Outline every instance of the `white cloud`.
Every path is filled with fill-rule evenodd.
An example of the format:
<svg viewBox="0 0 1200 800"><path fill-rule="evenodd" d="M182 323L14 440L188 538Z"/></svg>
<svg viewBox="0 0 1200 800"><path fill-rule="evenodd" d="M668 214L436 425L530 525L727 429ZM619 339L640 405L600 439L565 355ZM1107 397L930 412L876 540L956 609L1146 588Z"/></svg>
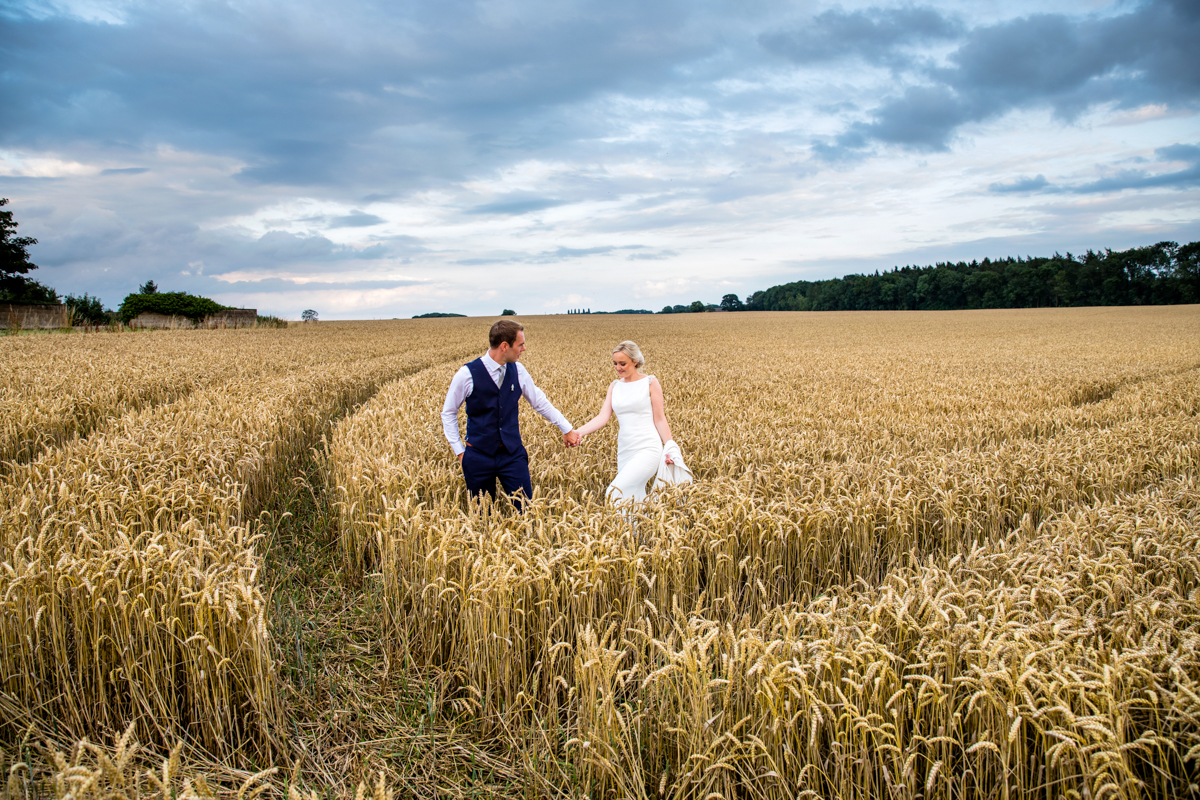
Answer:
<svg viewBox="0 0 1200 800"><path fill-rule="evenodd" d="M573 307L587 306L592 302L592 298L587 296L572 293L558 296L546 301L542 305L543 308L552 309L575 308Z"/></svg>
<svg viewBox="0 0 1200 800"><path fill-rule="evenodd" d="M0 174L9 177L54 178L97 174L102 168L84 164L78 161L49 154L28 154L11 151L0 151Z"/></svg>

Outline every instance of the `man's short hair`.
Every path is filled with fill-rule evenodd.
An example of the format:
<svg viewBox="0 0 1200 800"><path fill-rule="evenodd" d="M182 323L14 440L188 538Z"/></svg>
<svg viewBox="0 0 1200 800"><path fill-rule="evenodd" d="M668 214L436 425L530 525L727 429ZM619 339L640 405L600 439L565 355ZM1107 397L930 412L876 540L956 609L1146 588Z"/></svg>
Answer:
<svg viewBox="0 0 1200 800"><path fill-rule="evenodd" d="M491 348L498 348L502 342L507 342L510 346L514 344L518 332L524 329L522 324L509 320L503 319L494 323L489 332L489 343Z"/></svg>

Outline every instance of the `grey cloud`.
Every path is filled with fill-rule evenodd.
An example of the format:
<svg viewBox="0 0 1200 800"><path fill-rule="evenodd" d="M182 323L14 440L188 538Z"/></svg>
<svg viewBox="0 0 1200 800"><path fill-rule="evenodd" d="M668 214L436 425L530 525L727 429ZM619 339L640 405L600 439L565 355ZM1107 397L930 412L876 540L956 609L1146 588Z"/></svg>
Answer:
<svg viewBox="0 0 1200 800"><path fill-rule="evenodd" d="M368 214L358 210L353 210L350 215L334 217L330 221L328 228L362 227L368 227L386 222L383 218L372 214Z"/></svg>
<svg viewBox="0 0 1200 800"><path fill-rule="evenodd" d="M551 251L545 251L528 259L529 263L544 264L611 253L624 250L639 250L644 249L645 245L625 245L623 246L601 246L586 248L572 248L560 246Z"/></svg>
<svg viewBox="0 0 1200 800"><path fill-rule="evenodd" d="M238 177L247 184L353 186L356 196L405 194L443 179L459 179L483 165L583 134L583 124L560 110L605 92L636 91L678 81L677 66L718 52L727 24L717 9L677 0L647 5L636 0L574 0L552 5L495 7L462 0L388 7L348 3L332 13L320 3L297 2L283 18L274 4L151 4L127 6L123 24L96 24L46 13L22 14L18 5L0 28L0 56L5 64L5 80L0 86L0 145L38 140L44 144L101 139L136 146L166 142L183 149L234 155L247 164Z"/></svg>
<svg viewBox="0 0 1200 800"><path fill-rule="evenodd" d="M994 193L1028 193L1040 191L1050 185L1044 176L1040 174L1032 178L1021 178L1010 183L995 182L989 185L988 190Z"/></svg>
<svg viewBox="0 0 1200 800"><path fill-rule="evenodd" d="M289 139L266 140L258 145L258 153L253 158L254 164L241 170L237 176L242 182L265 184L293 184L336 183L336 177L341 172L345 155L340 147L331 142Z"/></svg>
<svg viewBox="0 0 1200 800"><path fill-rule="evenodd" d="M815 160L829 164L850 164L865 159L867 155L865 149L867 141L864 135L852 129L836 137L831 141L815 141L811 146L812 155Z"/></svg>
<svg viewBox="0 0 1200 800"><path fill-rule="evenodd" d="M873 123L856 123L837 140L838 145L848 148L861 148L871 139L918 149L941 150L946 149L946 139L950 131L972 118L972 114L956 93L946 87L914 86L907 89L901 99L885 105L877 113Z"/></svg>
<svg viewBox="0 0 1200 800"><path fill-rule="evenodd" d="M378 259L388 255L388 249L382 244L376 244L360 249L336 244L324 236L303 236L280 231L270 231L251 243L249 250L257 258L280 264L289 264L297 262L312 262L325 263L345 260L364 259Z"/></svg>
<svg viewBox="0 0 1200 800"><path fill-rule="evenodd" d="M1176 144L1158 148L1154 152L1160 161L1175 162L1180 161L1190 163L1188 168L1171 172L1153 173L1141 169L1131 170L1123 170L1114 175L1092 182L1070 188L1069 192L1084 194L1114 192L1130 189L1173 187L1183 188L1200 185L1200 145Z"/></svg>
<svg viewBox="0 0 1200 800"><path fill-rule="evenodd" d="M1168 161L1183 161L1192 163L1196 163L1200 162L1200 146L1195 145L1175 144L1155 149L1155 153L1161 160Z"/></svg>
<svg viewBox="0 0 1200 800"><path fill-rule="evenodd" d="M545 251L528 259L529 263L553 263L566 260L610 253L618 249L625 249L612 246L602 246L587 248L572 248L560 246L552 251Z"/></svg>
<svg viewBox="0 0 1200 800"><path fill-rule="evenodd" d="M464 211L465 214L478 215L499 215L516 216L543 210L564 205L564 201L545 198L524 199L503 200L473 207Z"/></svg>
<svg viewBox="0 0 1200 800"><path fill-rule="evenodd" d="M149 168L141 167L132 167L128 168L115 168L105 169L100 172L100 175L104 176L115 175L136 175L145 173L149 171Z"/></svg>
<svg viewBox="0 0 1200 800"><path fill-rule="evenodd" d="M1195 166L1176 172L1161 174L1148 174L1140 170L1125 171L1113 176L1072 188L1073 193L1094 193L1119 191L1127 189L1135 189L1165 187L1183 187L1200 185L1200 166Z"/></svg>
<svg viewBox="0 0 1200 800"><path fill-rule="evenodd" d="M22 185L24 184L35 185L43 183L61 183L68 179L64 177L58 176L36 176L14 175L4 175L4 180L6 184L15 185Z"/></svg>
<svg viewBox="0 0 1200 800"><path fill-rule="evenodd" d="M637 253L628 255L625 259L630 261L641 260L664 260L680 255L676 250L664 250L656 253Z"/></svg>
<svg viewBox="0 0 1200 800"><path fill-rule="evenodd" d="M39 236L39 243L32 252L34 262L42 266L57 266L79 262L93 262L100 259L130 256L142 248L146 239L151 237L146 232L139 230L116 215L88 207L80 216L57 228L56 235L51 237Z"/></svg>
<svg viewBox="0 0 1200 800"><path fill-rule="evenodd" d="M292 2L284 15L274 3L128 3L123 23L98 24L46 13L22 15L17 0L0 10L0 148L100 164L144 164L155 180L83 177L0 180L63 210L28 230L41 239L34 259L74 280L62 288L121 295L145 279L201 261L206 274L251 270L314 273L425 254L420 275L478 272L444 265L545 264L583 274L601 258L616 268L650 273L669 252L652 248L556 247L561 242L627 241L640 230L694 241L699 230L759 229L805 206L787 195L826 160L847 172L882 142L923 151L950 146L962 125L1026 108L1051 108L1064 120L1095 104L1166 103L1172 113L1198 102L1196 1L1126 0L1095 15L1042 15L969 28L952 15L926 7L827 11L804 27L779 23L797 4L618 0L480 3L470 0L404 4ZM369 246L340 246L324 236L273 232L259 238L219 227L307 197L315 210L408 201L428 190L438 215L452 197L461 211L447 223L515 217L507 243L454 240L437 224L429 238L371 236L373 215L315 216L303 228L348 227ZM1056 183L1038 187L1014 176L999 178L992 191L1086 192L1150 186L1193 187L1191 144L1163 148L1153 165L1122 159L1089 185L1063 187L1055 164L1039 165ZM603 213L550 231L520 225L537 211L587 200L613 201ZM510 182L505 168L530 161L550 168ZM1142 153L1156 134L1148 125L1137 129ZM496 195L472 195L472 186L499 183ZM880 71L862 63L892 70L881 97ZM269 227L292 228L283 210ZM1182 204L1185 192L1156 192Z"/></svg>
<svg viewBox="0 0 1200 800"><path fill-rule="evenodd" d="M221 280L213 285L212 291L263 292L308 292L328 290L358 290L385 289L419 285L423 281L404 279L396 280L390 279L342 281L298 281L285 278L266 278L261 280L251 281L231 281Z"/></svg>
<svg viewBox="0 0 1200 800"><path fill-rule="evenodd" d="M931 7L915 7L888 9L875 7L860 11L848 12L838 9L831 9L816 16L806 25L788 30L765 33L759 37L759 43L770 52L787 58L799 64L809 64L856 56L872 63L891 62L895 49L909 45L956 38L963 33L962 22L944 16Z"/></svg>
<svg viewBox="0 0 1200 800"><path fill-rule="evenodd" d="M423 240L418 237L407 235L390 235L386 236L372 235L368 240L384 245L391 254L412 254L429 252L429 248L425 246Z"/></svg>
<svg viewBox="0 0 1200 800"><path fill-rule="evenodd" d="M487 257L462 259L453 263L472 266L507 263L548 264L598 255L602 255L627 250L640 250L645 249L645 245L627 245L619 246L606 245L586 248L575 248L562 246L534 254L514 254L507 257Z"/></svg>
<svg viewBox="0 0 1200 800"><path fill-rule="evenodd" d="M959 126L996 117L1015 109L1047 105L1066 121L1099 102L1113 102L1125 108L1152 102L1189 105L1200 101L1200 49L1193 44L1200 38L1200 18L1190 4L1151 0L1120 16L1079 18L1052 14L1036 15L973 29L950 57L948 66L926 70L927 84L910 87L875 110L872 121L853 124L836 142L841 149L864 148L873 140L918 150L945 150Z"/></svg>

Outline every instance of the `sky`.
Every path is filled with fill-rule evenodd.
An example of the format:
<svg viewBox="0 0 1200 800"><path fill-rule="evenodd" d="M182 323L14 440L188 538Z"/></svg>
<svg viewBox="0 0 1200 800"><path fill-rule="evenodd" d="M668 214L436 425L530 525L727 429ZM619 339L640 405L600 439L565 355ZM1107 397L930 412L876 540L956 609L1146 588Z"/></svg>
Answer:
<svg viewBox="0 0 1200 800"><path fill-rule="evenodd" d="M6 0L0 6L0 189L31 247L35 278L65 294L91 293L112 308L145 281L294 320L311 307L324 319L394 318L435 311L482 315L646 308L747 295L775 284L945 261L1115 249L1200 237L1200 0L1130 2L955 0L921 4L684 0L483 0L144 2L114 0Z"/></svg>

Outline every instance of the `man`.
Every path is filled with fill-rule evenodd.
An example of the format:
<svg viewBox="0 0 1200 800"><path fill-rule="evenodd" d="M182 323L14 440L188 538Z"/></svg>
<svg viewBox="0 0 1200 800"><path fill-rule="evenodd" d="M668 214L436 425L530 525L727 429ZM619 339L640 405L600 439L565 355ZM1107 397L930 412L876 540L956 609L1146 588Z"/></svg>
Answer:
<svg viewBox="0 0 1200 800"><path fill-rule="evenodd" d="M547 399L518 360L525 349L524 326L510 320L499 320L492 326L489 335L489 349L484 355L460 368L452 380L442 411L443 432L459 460L470 496L486 493L495 500L495 482L498 477L505 491L511 495L519 511L522 507L522 495L527 498L532 496L527 453L521 440L518 417L518 401L523 396L535 410L562 431L564 444L570 447L577 445L580 438L568 421ZM460 440L457 417L458 409L465 401L467 405L467 431L465 447Z"/></svg>

